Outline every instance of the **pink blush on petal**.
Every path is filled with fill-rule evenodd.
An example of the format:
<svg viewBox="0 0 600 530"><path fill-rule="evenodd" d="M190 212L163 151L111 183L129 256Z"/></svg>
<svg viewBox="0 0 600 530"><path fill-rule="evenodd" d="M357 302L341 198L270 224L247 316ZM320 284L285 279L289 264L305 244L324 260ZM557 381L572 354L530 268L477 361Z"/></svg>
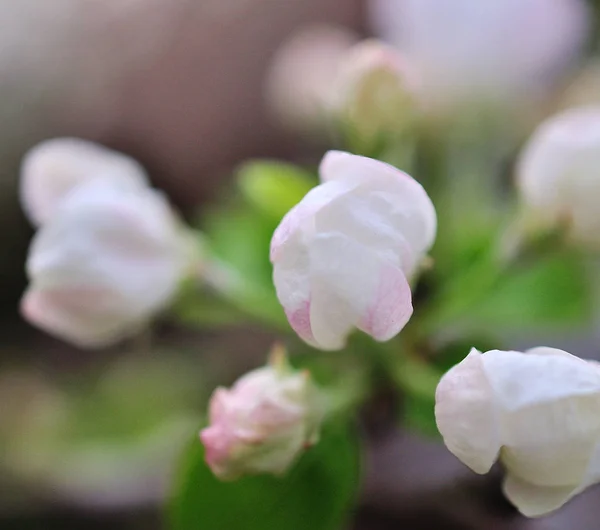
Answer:
<svg viewBox="0 0 600 530"><path fill-rule="evenodd" d="M408 281L402 270L390 264L386 264L381 268L379 285L374 299L360 323L359 328L379 341L387 341L399 333L409 320L413 312L411 291Z"/></svg>
<svg viewBox="0 0 600 530"><path fill-rule="evenodd" d="M217 424L206 428L200 432L200 439L205 448L205 459L207 463L216 474L220 474L221 467L229 458L235 443L235 438L231 436L230 432L220 424Z"/></svg>
<svg viewBox="0 0 600 530"><path fill-rule="evenodd" d="M298 308L291 311L285 310L289 323L293 330L305 341L310 344L315 344L314 336L313 335L310 320L310 300L307 300Z"/></svg>

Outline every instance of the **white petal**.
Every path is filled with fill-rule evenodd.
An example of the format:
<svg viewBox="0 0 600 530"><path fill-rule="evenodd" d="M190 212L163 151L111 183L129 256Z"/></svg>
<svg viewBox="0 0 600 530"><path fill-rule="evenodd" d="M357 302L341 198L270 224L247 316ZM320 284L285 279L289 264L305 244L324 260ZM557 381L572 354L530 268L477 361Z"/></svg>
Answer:
<svg viewBox="0 0 600 530"><path fill-rule="evenodd" d="M280 258L280 254L284 252L283 248L297 232L302 229L306 230L310 236L311 229L312 217L322 208L336 198L348 193L356 187L353 182L334 182L318 186L309 191L303 199L286 214L274 232L271 242L270 249L270 258L272 263L284 258ZM302 238L293 240L292 245L307 244L306 238Z"/></svg>
<svg viewBox="0 0 600 530"><path fill-rule="evenodd" d="M362 186L351 192L346 193L332 200L314 215L314 229L316 233L336 233L343 234L377 254L381 258L390 262L408 273L413 269L417 258L403 233L405 225L410 222L410 211L400 208L395 208L387 194L383 193Z"/></svg>
<svg viewBox="0 0 600 530"><path fill-rule="evenodd" d="M333 233L316 235L310 249L310 267L311 289L310 323L315 340L322 349L339 349L344 346L348 334L353 327L359 326L379 340L387 340L399 332L406 323L412 313L411 295L410 290L401 270L393 266L351 239L340 234ZM382 292L386 287L389 292Z"/></svg>
<svg viewBox="0 0 600 530"><path fill-rule="evenodd" d="M585 476L581 484L582 489L589 486L600 482L600 439L599 439L591 454L585 474Z"/></svg>
<svg viewBox="0 0 600 530"><path fill-rule="evenodd" d="M498 429L498 419L493 394L482 364L482 354L474 348L465 359L446 373L442 378L436 390L436 398L435 413L437 425L446 445L451 452L474 471L481 474L488 472L497 458L501 445Z"/></svg>
<svg viewBox="0 0 600 530"><path fill-rule="evenodd" d="M109 182L121 188L138 188L146 186L148 181L144 169L132 158L90 142L73 138L60 138L42 142L28 152L23 161L21 172L20 193L23 209L34 224L41 225L51 217L62 200L68 193L81 184L97 179Z"/></svg>
<svg viewBox="0 0 600 530"><path fill-rule="evenodd" d="M537 348L527 353L492 351L483 355L483 364L501 411L501 437L504 448L502 459L508 469L526 478L529 482L549 486L561 486L581 483L600 433L600 381L598 373L587 362L565 352L548 348Z"/></svg>
<svg viewBox="0 0 600 530"><path fill-rule="evenodd" d="M528 517L539 517L547 514L561 507L578 492L577 486L566 486L552 487L535 485L516 477L512 474L508 472L503 485L503 490L506 496L517 508L522 514Z"/></svg>
<svg viewBox="0 0 600 530"><path fill-rule="evenodd" d="M285 313L292 328L303 340L312 345L316 345L313 336L310 321L310 306L311 300L308 251L304 245L288 245L285 251L279 254L280 259L273 265L273 280L278 298L284 309Z"/></svg>
<svg viewBox="0 0 600 530"><path fill-rule="evenodd" d="M507 410L515 410L523 407L541 404L556 400L578 396L595 395L600 392L600 376L597 371L591 370L587 362L568 353L549 355L547 351L540 355L533 350L525 354L519 352L494 350L483 354L483 364L488 378L500 405Z"/></svg>
<svg viewBox="0 0 600 530"><path fill-rule="evenodd" d="M412 177L388 164L372 159L339 151L329 151L323 158L319 171L322 181L327 182L343 180L350 180L380 192L381 196L386 196L396 209L403 212L407 216L402 228L404 236L411 245L416 255L421 255L428 251L434 242L437 228L437 219L434 206L423 187Z"/></svg>

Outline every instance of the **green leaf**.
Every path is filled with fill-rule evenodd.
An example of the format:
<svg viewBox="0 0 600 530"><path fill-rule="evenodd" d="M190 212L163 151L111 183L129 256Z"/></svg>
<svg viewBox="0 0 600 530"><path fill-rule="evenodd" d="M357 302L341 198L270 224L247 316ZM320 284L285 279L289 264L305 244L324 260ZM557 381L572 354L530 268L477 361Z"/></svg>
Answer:
<svg viewBox="0 0 600 530"><path fill-rule="evenodd" d="M170 509L169 517L171 530L335 530L342 528L355 498L360 476L360 452L357 434L348 424L335 423L325 429L318 444L306 452L285 477L279 478L268 475L246 477L234 482L222 482L215 478L205 463L202 445L196 440L185 455L182 471L177 490Z"/></svg>
<svg viewBox="0 0 600 530"><path fill-rule="evenodd" d="M264 213L279 220L308 193L317 182L312 174L292 164L268 160L250 161L240 167L238 175L239 186L249 203Z"/></svg>
<svg viewBox="0 0 600 530"><path fill-rule="evenodd" d="M233 203L210 213L206 225L206 245L217 259L215 263L222 262L223 274L231 279L218 285L219 294L223 296L230 305L252 317L279 328L289 330L282 308L277 299L272 279L272 268L269 258L270 241L277 224L276 220L267 217L251 209L249 205L233 201ZM203 318L203 309L199 308L195 316ZM192 313L188 306L188 317ZM224 320L227 315L220 313Z"/></svg>
<svg viewBox="0 0 600 530"><path fill-rule="evenodd" d="M269 258L270 241L278 222L268 218L253 210L247 204L231 204L209 213L205 227L206 238L210 248L218 257L244 275L245 279L250 283L265 287L274 291L271 279L272 270Z"/></svg>
<svg viewBox="0 0 600 530"><path fill-rule="evenodd" d="M593 309L592 295L584 265L578 257L571 254L563 253L551 256L541 261L522 268L509 275L504 276L482 300L472 308L472 318L474 325L507 330L559 327L563 328L586 324L590 317Z"/></svg>

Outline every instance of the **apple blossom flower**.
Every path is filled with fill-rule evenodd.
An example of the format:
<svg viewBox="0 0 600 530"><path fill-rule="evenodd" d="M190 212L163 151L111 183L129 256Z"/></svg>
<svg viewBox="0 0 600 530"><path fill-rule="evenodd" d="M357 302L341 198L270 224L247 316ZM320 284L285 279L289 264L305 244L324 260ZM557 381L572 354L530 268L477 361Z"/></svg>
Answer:
<svg viewBox="0 0 600 530"><path fill-rule="evenodd" d="M63 200L51 220L42 226L32 241L26 266L30 284L22 300L21 311L27 320L50 333L82 347L103 347L135 333L154 315L169 304L196 258L190 237L163 196L152 188L120 189L104 182L93 182L77 188Z"/></svg>
<svg viewBox="0 0 600 530"><path fill-rule="evenodd" d="M370 12L376 35L398 47L421 72L423 97L434 108L463 103L472 104L473 100L511 100L517 97L527 97L529 101L561 73L581 50L589 29L588 14L585 2L577 0L445 0L370 0Z"/></svg>
<svg viewBox="0 0 600 530"><path fill-rule="evenodd" d="M287 471L300 454L317 440L321 415L316 390L307 372L294 371L287 363L281 350L275 349L269 365L249 372L239 379L230 389L217 388L210 401L210 425L201 431L200 438L205 447L206 461L216 476L223 480L233 480L245 474L267 473L280 475Z"/></svg>
<svg viewBox="0 0 600 530"><path fill-rule="evenodd" d="M403 172L383 162L338 151L329 151L323 159L320 168L321 184L310 191L282 220L271 241L271 261L273 265L273 278L279 300L283 306L291 326L304 341L320 349L333 350L342 348L350 331L356 327L380 341L389 340L401 330L412 314L410 279L434 242L436 230L436 213L428 195L419 183Z"/></svg>
<svg viewBox="0 0 600 530"><path fill-rule="evenodd" d="M34 225L39 226L49 220L62 200L72 191L80 185L99 179L125 189L145 187L148 183L146 173L140 164L130 157L88 141L75 138L54 138L40 143L28 151L23 160L20 181L20 194L22 206L29 219Z"/></svg>
<svg viewBox="0 0 600 530"><path fill-rule="evenodd" d="M598 210L597 199L600 193L600 106L588 106L568 110L549 118L538 127L523 150L517 168L517 181L524 209L535 224L551 226L561 225L567 229L569 238L578 243L596 247L600 246L600 214Z"/></svg>
<svg viewBox="0 0 600 530"><path fill-rule="evenodd" d="M467 357L443 376L437 388L435 412L438 427L449 450L476 473L486 474L496 460L501 460L506 470L503 489L510 501L527 517L541 516L558 508L584 489L600 480L600 369L598 363L583 360L564 351L546 347L537 347L524 352L491 350L484 354L473 348Z"/></svg>

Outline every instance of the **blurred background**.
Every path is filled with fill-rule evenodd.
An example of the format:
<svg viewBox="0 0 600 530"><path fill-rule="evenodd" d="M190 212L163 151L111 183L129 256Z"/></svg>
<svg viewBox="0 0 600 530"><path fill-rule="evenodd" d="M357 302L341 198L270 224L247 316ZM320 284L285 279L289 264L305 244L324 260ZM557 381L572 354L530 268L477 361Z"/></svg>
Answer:
<svg viewBox="0 0 600 530"><path fill-rule="evenodd" d="M465 1L442 0L431 27L408 28L384 10L383 3L357 0L0 0L0 273L0 304L3 345L0 351L0 528L4 529L162 529L161 507L168 493L177 455L200 423L207 397L217 382L227 382L262 362L273 337L257 329L190 331L167 321L158 328L150 354L140 338L108 351L83 353L22 323L16 308L26 283L23 266L32 231L21 210L18 197L19 164L25 152L41 140L59 136L75 136L95 141L133 156L146 167L152 179L190 219L225 192L237 165L249 157L271 157L313 164L331 144L326 135L306 133L306 122L291 128L289 118L276 112L283 104L268 86L275 56L292 33L314 23L337 26L342 40L377 35L397 45L406 38L419 47L419 32L451 40L453 23L472 33L469 54L486 19L486 3L481 1L480 18L463 19ZM351 529L421 528L522 530L589 529L598 527L600 489L592 489L555 515L531 522L520 518L500 494L498 476L475 477L436 440L405 432L392 421L385 397L365 412L367 473ZM535 109L517 89L522 112L508 121L519 130L501 155L503 167L509 168L519 143L548 111L580 103L600 102L600 62L596 63L599 3L590 1L571 24L557 28L535 18L516 25L506 23L483 48L493 55L488 78L470 79L468 60L459 71L461 98L473 88L487 88L539 66L544 53L533 63L519 60L521 50L531 45L549 48L566 42L560 72L539 72ZM587 358L600 356L592 333L551 337L557 347L575 345L573 351ZM428 90L452 82L449 72L442 72ZM456 47L437 59L444 63L461 55ZM525 335L514 339L527 345L538 337ZM432 108L447 108L432 95ZM558 0L552 3L567 7L571 0ZM316 54L324 61L327 50Z"/></svg>

